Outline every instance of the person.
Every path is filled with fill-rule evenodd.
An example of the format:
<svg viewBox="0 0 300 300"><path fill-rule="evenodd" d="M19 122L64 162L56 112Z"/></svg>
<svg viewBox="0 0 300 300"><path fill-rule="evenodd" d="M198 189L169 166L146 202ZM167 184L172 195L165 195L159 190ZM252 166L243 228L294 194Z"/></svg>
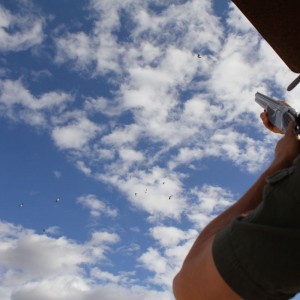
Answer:
<svg viewBox="0 0 300 300"><path fill-rule="evenodd" d="M173 280L173 292L176 300L282 300L291 299L300 289L300 142L294 131L295 122L290 122L288 129L282 138L277 142L274 153L274 159L253 185L239 200L213 220L204 228L197 238L185 259L180 270ZM260 115L264 125L275 133L282 133L269 122L266 111Z"/></svg>

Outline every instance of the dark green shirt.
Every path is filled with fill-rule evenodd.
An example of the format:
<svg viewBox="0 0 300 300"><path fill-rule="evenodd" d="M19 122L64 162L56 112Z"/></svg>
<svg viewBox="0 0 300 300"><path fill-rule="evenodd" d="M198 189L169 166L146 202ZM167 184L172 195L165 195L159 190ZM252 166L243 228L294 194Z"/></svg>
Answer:
<svg viewBox="0 0 300 300"><path fill-rule="evenodd" d="M244 299L249 300L284 300L291 299L296 293L300 292L300 157L297 157L292 167L282 170L267 178L262 203L251 213L246 217L239 217L233 220L229 226L216 235L213 245L213 255L216 266L220 274L230 287Z"/></svg>

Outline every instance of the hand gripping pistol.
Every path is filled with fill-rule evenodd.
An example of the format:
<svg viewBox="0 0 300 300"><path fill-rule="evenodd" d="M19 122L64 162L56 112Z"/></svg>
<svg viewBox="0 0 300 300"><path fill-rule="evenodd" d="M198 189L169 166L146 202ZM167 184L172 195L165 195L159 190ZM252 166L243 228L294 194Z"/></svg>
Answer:
<svg viewBox="0 0 300 300"><path fill-rule="evenodd" d="M269 121L275 126L283 132L287 130L289 122L294 121L296 122L295 131L297 135L300 133L300 116L298 112L293 108L286 103L287 102L275 100L262 94L258 92L255 95L255 100L267 113Z"/></svg>

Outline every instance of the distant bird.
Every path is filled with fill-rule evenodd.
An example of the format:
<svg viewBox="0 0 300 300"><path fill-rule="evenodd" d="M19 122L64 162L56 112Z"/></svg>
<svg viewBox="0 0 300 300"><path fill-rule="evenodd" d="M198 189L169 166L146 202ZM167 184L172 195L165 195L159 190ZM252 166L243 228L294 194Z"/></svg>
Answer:
<svg viewBox="0 0 300 300"><path fill-rule="evenodd" d="M19 204L19 207L23 207L24 205L23 201L22 203Z"/></svg>
<svg viewBox="0 0 300 300"><path fill-rule="evenodd" d="M197 56L198 58L202 58L202 57L199 53Z"/></svg>
<svg viewBox="0 0 300 300"><path fill-rule="evenodd" d="M161 184L165 184L165 180L164 182Z"/></svg>
<svg viewBox="0 0 300 300"><path fill-rule="evenodd" d="M135 196L137 196L137 193L135 193Z"/></svg>
<svg viewBox="0 0 300 300"><path fill-rule="evenodd" d="M59 203L60 202L60 198L58 196L55 200L56 203Z"/></svg>
<svg viewBox="0 0 300 300"><path fill-rule="evenodd" d="M169 198L169 200L174 196L172 195L170 195Z"/></svg>

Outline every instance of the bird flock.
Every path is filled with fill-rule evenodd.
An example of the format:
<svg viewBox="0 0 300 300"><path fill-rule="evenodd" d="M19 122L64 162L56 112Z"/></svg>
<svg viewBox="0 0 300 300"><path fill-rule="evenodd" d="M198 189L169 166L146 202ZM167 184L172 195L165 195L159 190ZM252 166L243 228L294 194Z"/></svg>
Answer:
<svg viewBox="0 0 300 300"><path fill-rule="evenodd" d="M60 202L60 198L58 197L57 198L56 197L54 201L56 202L54 203L59 203ZM19 205L20 208L24 207L24 202L21 202Z"/></svg>
<svg viewBox="0 0 300 300"><path fill-rule="evenodd" d="M61 200L60 197L56 197L54 200L55 203L58 204L62 201ZM19 203L19 207L22 208L25 206L24 202L20 202L22 203ZM42 229L43 233L47 233L47 228L44 228Z"/></svg>
<svg viewBox="0 0 300 300"><path fill-rule="evenodd" d="M173 197L173 195L169 195L168 198L170 201ZM146 195L148 191L148 190L146 187L145 192ZM133 194L136 196L138 196L138 193L136 192ZM165 181L163 181L162 184L165 185Z"/></svg>

